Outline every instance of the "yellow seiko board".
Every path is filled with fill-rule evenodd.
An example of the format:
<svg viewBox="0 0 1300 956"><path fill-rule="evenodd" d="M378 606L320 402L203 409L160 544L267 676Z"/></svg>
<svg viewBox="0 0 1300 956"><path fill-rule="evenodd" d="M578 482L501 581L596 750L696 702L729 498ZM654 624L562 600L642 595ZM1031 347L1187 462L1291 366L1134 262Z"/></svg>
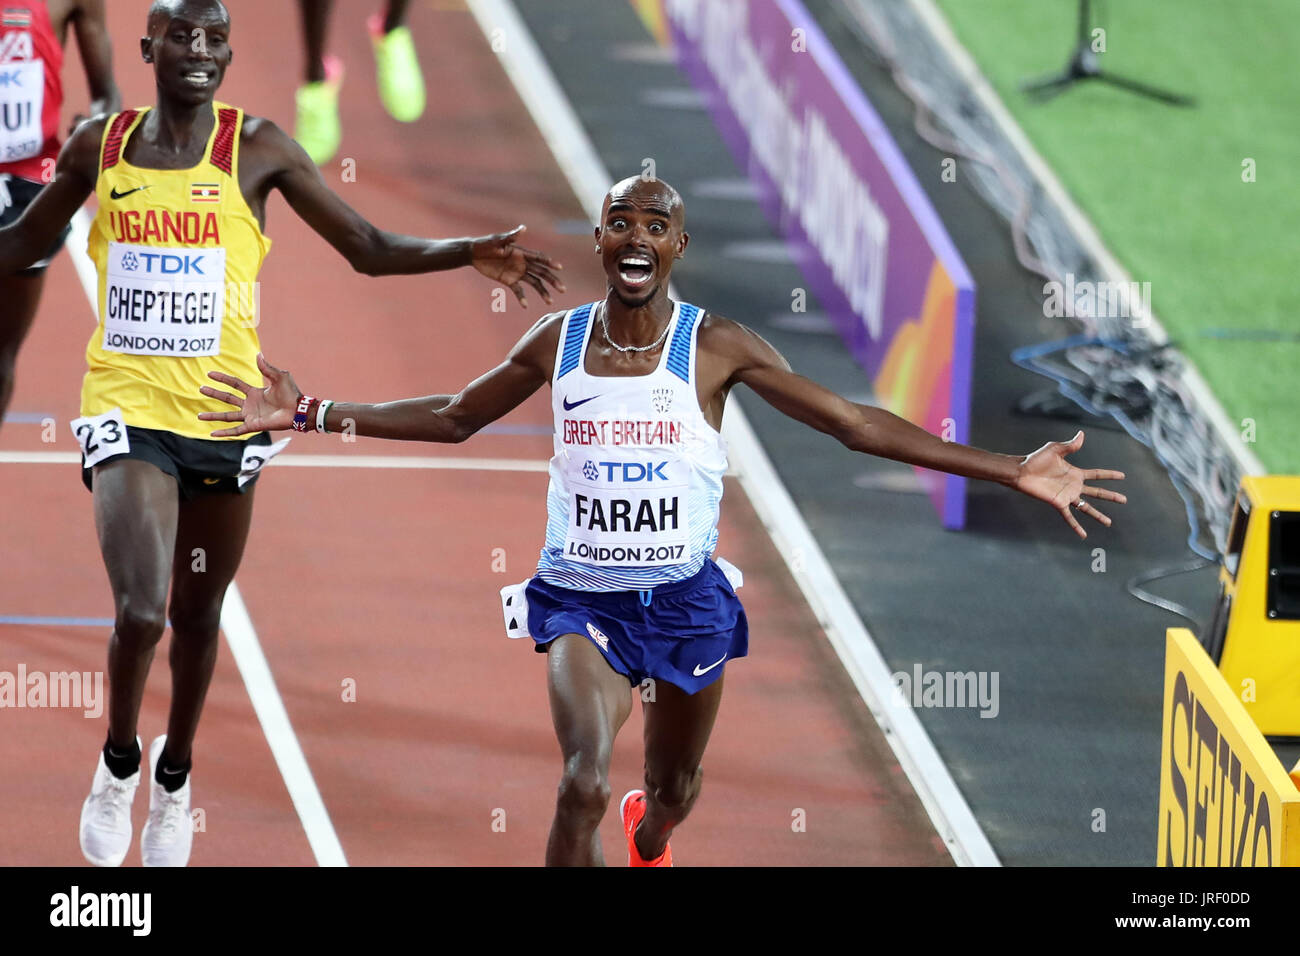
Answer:
<svg viewBox="0 0 1300 956"><path fill-rule="evenodd" d="M1163 707L1157 864L1163 866L1261 866L1300 865L1300 791L1191 631L1180 627L1167 630Z"/></svg>

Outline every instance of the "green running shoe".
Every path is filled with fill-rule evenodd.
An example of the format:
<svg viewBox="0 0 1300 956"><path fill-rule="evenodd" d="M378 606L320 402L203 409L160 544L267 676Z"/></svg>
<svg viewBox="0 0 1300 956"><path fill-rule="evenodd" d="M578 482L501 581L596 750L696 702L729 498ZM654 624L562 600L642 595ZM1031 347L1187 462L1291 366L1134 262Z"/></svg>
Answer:
<svg viewBox="0 0 1300 956"><path fill-rule="evenodd" d="M383 31L383 17L375 13L367 21L376 61L377 79L381 101L389 114L400 122L410 123L420 118L425 108L425 88L411 33L407 27L401 26L386 34Z"/></svg>
<svg viewBox="0 0 1300 956"><path fill-rule="evenodd" d="M328 56L324 59L326 78L323 82L303 84L296 92L297 111L294 137L318 166L329 162L338 150L341 140L341 128L338 101L344 71L338 57Z"/></svg>

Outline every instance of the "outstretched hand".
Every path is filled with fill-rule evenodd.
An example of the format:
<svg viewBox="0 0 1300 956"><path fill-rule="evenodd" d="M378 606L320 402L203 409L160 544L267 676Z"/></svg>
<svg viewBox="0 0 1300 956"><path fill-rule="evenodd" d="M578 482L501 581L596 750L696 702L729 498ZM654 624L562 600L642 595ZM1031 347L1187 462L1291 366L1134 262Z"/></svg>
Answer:
<svg viewBox="0 0 1300 956"><path fill-rule="evenodd" d="M1021 492L1046 502L1056 508L1081 538L1086 538L1087 534L1071 512L1071 507L1096 519L1103 525L1109 527L1112 520L1084 500L1085 496L1126 504L1126 497L1120 493L1085 485L1087 481L1124 479L1124 474L1118 471L1102 469L1081 470L1066 461L1066 456L1082 448L1085 433L1081 430L1068 443L1050 442L1026 457L1020 466L1020 472L1013 486Z"/></svg>
<svg viewBox="0 0 1300 956"><path fill-rule="evenodd" d="M249 384L234 376L215 371L208 372L209 378L238 390L239 395L209 386L200 387L200 392L208 397L217 399L235 407L236 411L199 413L199 419L205 421L240 422L240 426L212 431L212 437L233 437L256 432L282 430L292 427L298 399L302 394L288 372L272 367L260 352L257 357L257 364L267 384L261 388Z"/></svg>
<svg viewBox="0 0 1300 956"><path fill-rule="evenodd" d="M552 301L548 285L561 292L567 290L554 271L563 269L562 265L544 254L518 245L514 241L527 229L523 224L509 232L473 239L471 247L472 264L480 273L510 288L522 306L527 307L524 281L534 287L549 306Z"/></svg>

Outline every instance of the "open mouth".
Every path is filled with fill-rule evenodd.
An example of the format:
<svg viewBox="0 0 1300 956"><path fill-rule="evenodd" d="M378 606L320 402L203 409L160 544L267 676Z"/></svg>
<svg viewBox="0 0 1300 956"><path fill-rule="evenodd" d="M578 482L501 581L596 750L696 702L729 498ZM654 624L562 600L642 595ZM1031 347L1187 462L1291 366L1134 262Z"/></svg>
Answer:
<svg viewBox="0 0 1300 956"><path fill-rule="evenodd" d="M654 273L653 263L647 257L636 255L629 255L620 259L618 263L619 276L626 285L632 288L638 288L643 287L651 281Z"/></svg>
<svg viewBox="0 0 1300 956"><path fill-rule="evenodd" d="M191 71L182 74L182 80L189 85L196 87L204 87L209 84L213 76L212 73L205 71Z"/></svg>

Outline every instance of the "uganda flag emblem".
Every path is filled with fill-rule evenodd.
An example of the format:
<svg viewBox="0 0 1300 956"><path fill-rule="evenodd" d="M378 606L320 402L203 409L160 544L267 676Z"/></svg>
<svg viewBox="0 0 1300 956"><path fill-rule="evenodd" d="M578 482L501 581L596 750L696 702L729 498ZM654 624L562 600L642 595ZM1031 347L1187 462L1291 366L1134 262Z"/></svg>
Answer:
<svg viewBox="0 0 1300 956"><path fill-rule="evenodd" d="M191 201L213 203L219 202L221 189L220 184L212 183L191 184Z"/></svg>

